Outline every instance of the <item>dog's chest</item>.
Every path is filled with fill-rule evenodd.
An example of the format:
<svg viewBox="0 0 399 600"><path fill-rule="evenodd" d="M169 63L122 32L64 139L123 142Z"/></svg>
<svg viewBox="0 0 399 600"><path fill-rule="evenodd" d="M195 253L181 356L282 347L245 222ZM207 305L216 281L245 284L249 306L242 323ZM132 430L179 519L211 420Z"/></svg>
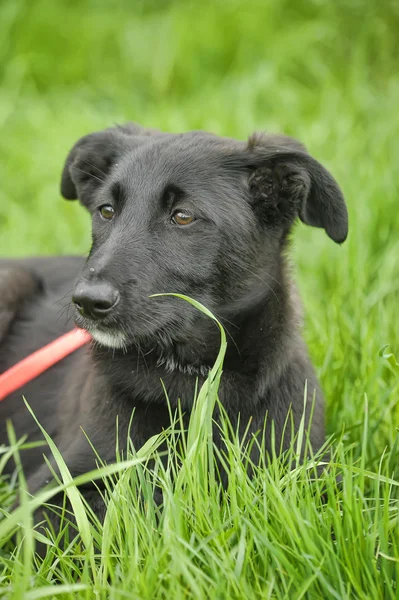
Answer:
<svg viewBox="0 0 399 600"><path fill-rule="evenodd" d="M122 397L134 406L140 403L164 403L168 400L172 406L177 406L178 399L184 407L191 407L196 388L203 383L208 373L208 369L204 367L198 368L191 364L183 365L174 357L136 355L117 356L113 359L109 357L106 361L104 355L101 361L96 361L96 368L107 381L113 391L112 393Z"/></svg>

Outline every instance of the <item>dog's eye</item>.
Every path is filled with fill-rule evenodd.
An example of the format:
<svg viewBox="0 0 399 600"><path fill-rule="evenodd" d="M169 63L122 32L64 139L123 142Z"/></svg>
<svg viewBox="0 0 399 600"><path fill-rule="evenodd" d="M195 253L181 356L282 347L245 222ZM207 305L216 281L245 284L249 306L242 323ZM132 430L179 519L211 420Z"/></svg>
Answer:
<svg viewBox="0 0 399 600"><path fill-rule="evenodd" d="M102 218L105 220L112 220L114 216L115 212L112 206L110 205L103 205L98 209Z"/></svg>
<svg viewBox="0 0 399 600"><path fill-rule="evenodd" d="M178 210L176 211L175 211L171 219L174 224L182 226L191 224L195 219L193 215L186 211Z"/></svg>

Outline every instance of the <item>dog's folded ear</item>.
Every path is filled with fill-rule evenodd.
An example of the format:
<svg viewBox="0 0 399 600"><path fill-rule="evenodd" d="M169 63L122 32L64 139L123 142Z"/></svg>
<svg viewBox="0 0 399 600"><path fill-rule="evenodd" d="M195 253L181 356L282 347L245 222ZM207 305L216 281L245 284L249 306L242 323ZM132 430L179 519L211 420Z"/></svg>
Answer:
<svg viewBox="0 0 399 600"><path fill-rule="evenodd" d="M61 179L61 193L64 198L70 200L79 199L85 206L89 206L94 193L103 184L111 169L121 155L128 150L132 150L147 139L149 135L161 135L158 131L144 128L133 123L128 123L124 125L89 134L78 140L69 153L64 166Z"/></svg>
<svg viewBox="0 0 399 600"><path fill-rule="evenodd" d="M343 195L337 183L330 173L316 160L309 155L302 144L286 136L254 134L249 140L241 154L241 164L249 173L249 183L251 198L257 204L268 205L272 221L278 218L289 223L297 216L307 225L323 228L331 239L340 244L346 240L348 229L348 213Z"/></svg>

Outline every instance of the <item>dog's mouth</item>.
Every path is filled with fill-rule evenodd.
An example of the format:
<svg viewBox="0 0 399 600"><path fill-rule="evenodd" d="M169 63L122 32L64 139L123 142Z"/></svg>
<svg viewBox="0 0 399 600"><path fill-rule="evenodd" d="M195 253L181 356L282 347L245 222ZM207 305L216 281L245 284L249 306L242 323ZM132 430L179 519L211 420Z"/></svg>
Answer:
<svg viewBox="0 0 399 600"><path fill-rule="evenodd" d="M88 329L94 341L100 345L112 349L126 349L130 345L127 336L121 331L117 329L107 328L102 329L98 327Z"/></svg>
<svg viewBox="0 0 399 600"><path fill-rule="evenodd" d="M75 318L75 324L78 328L83 329L90 333L94 342L100 345L100 346L116 350L118 349L126 350L131 344L131 342L126 334L116 323L112 324L99 323L93 320L82 318L79 314Z"/></svg>
<svg viewBox="0 0 399 600"><path fill-rule="evenodd" d="M135 323L131 322L127 319L123 320L116 315L110 318L96 319L87 318L76 312L74 320L76 326L89 332L95 343L102 347L126 352L133 347L138 347L142 349L158 347L165 352L179 343L187 344L187 323L180 313L168 319L160 319L153 315L151 319L146 314L142 319L136 318Z"/></svg>
<svg viewBox="0 0 399 600"><path fill-rule="evenodd" d="M163 341L165 346L171 343L171 337L162 329L156 330L138 335L137 330L133 335L133 332L127 331L116 322L110 323L98 322L91 320L78 317L74 319L76 326L89 332L94 342L102 347L114 350L122 350L126 353L129 348L139 345L144 347L147 345L153 346L154 343L162 345Z"/></svg>
<svg viewBox="0 0 399 600"><path fill-rule="evenodd" d="M118 354L128 354L135 348L145 355L156 350L157 360L157 367L161 367L170 373L178 371L184 374L207 376L218 350L218 344L216 344L215 352L206 346L205 351L209 350L209 356L203 356L204 346L201 351L198 344L191 345L187 340L187 336L179 337L178 333L181 332L181 323L176 319L148 331L134 332L134 333L115 320L111 323L98 322L77 316L75 322L77 326L89 332L96 347L108 350Z"/></svg>

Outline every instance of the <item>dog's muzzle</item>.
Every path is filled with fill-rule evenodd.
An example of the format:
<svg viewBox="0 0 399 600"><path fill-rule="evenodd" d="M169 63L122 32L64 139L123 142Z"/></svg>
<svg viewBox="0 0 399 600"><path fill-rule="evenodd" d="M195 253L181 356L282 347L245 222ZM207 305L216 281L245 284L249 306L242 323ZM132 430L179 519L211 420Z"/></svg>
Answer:
<svg viewBox="0 0 399 600"><path fill-rule="evenodd" d="M89 282L84 281L78 284L72 297L72 301L78 311L83 317L92 319L97 321L103 319L111 314L119 302L120 298L119 291L110 283L105 281Z"/></svg>

